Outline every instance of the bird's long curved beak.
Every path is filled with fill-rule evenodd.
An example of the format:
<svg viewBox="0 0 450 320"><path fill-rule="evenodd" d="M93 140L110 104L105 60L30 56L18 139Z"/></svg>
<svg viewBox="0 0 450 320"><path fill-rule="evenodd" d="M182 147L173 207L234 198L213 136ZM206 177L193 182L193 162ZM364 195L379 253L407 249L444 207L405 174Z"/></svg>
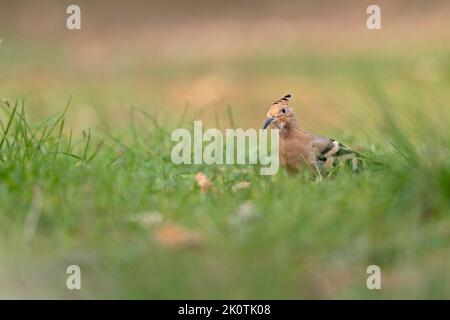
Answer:
<svg viewBox="0 0 450 320"><path fill-rule="evenodd" d="M275 118L273 117L269 118L268 118L264 124L263 129L265 129L272 123Z"/></svg>

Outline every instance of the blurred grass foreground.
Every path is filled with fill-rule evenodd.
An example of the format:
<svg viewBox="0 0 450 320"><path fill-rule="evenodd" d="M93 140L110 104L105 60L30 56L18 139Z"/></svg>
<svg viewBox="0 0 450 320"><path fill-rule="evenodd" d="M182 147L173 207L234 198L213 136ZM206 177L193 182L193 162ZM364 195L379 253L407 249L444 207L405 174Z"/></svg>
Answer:
<svg viewBox="0 0 450 320"><path fill-rule="evenodd" d="M304 298L450 298L450 129L448 124L450 97L450 7L447 1L379 1L382 12L382 30L368 31L366 25L368 1L321 2L299 1L218 2L194 1L171 3L160 1L78 1L82 11L82 30L72 31L65 28L67 2L47 1L6 1L0 4L0 98L4 98L0 111L0 298L249 298L297 299ZM260 176L257 166L175 166L170 159L170 132L178 126L190 128L193 120L203 120L206 126L223 129L231 127L260 128L270 103L287 93L293 93L292 105L301 125L312 132L336 138L359 149L368 157L365 169L358 175L343 171L329 179L317 180L305 175L289 176L281 171L275 176ZM379 265L382 276L381 290L369 290L366 285L368 265ZM80 266L82 290L67 290L67 266ZM195 184L195 175L202 170L213 186L204 193Z"/></svg>

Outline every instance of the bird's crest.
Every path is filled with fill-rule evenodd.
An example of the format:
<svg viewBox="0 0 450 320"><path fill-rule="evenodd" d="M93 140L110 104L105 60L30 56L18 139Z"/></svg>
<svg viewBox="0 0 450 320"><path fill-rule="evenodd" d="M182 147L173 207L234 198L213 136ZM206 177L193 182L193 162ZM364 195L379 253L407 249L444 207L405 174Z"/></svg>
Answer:
<svg viewBox="0 0 450 320"><path fill-rule="evenodd" d="M292 96L290 95L292 94L288 94L286 95L280 99L274 102L273 105L279 104L284 105L288 105L289 101L290 101Z"/></svg>
<svg viewBox="0 0 450 320"><path fill-rule="evenodd" d="M279 115L281 110L285 110L285 106L286 107L288 107L289 101L291 100L291 94L288 94L276 101L272 104L267 114L268 117ZM291 110L293 109L289 107L290 108L286 108L287 110Z"/></svg>

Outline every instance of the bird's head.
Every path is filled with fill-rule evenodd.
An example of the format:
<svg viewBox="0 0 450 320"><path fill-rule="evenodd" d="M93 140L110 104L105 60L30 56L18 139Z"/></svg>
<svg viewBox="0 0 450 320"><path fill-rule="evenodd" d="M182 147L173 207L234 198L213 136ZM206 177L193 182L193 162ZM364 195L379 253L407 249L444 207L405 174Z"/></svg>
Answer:
<svg viewBox="0 0 450 320"><path fill-rule="evenodd" d="M291 98L290 94L283 97L272 104L267 114L267 119L263 127L264 130L269 126L273 128L282 129L288 124L295 122L294 114L293 114L292 110L288 105Z"/></svg>

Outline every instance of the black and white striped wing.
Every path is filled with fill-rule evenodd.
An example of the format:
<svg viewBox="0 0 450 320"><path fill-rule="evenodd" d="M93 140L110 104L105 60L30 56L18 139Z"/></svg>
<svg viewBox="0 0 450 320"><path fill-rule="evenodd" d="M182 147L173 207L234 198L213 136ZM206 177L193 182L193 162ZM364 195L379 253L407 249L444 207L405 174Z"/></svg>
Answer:
<svg viewBox="0 0 450 320"><path fill-rule="evenodd" d="M327 138L328 137L315 136L313 140L313 147L315 151L316 159L316 163L318 167L327 170L341 165L346 163L350 163L353 171L358 170L361 164L361 161L358 153L353 151L346 146L333 139Z"/></svg>

